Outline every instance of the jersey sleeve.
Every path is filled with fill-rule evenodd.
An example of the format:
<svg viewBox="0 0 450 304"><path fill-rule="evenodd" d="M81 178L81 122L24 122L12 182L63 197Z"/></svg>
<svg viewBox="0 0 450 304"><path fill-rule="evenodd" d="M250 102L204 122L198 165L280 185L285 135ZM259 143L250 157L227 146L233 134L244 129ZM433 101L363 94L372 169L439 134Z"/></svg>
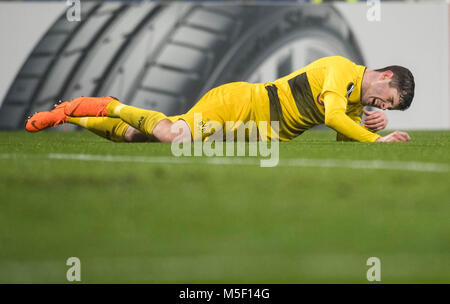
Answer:
<svg viewBox="0 0 450 304"><path fill-rule="evenodd" d="M356 110L355 108L355 110L346 112L349 117L355 122L359 125L366 129L366 130L371 131L363 125L361 125L362 119L362 110ZM337 131L336 137L336 141L357 141L344 135L338 132Z"/></svg>
<svg viewBox="0 0 450 304"><path fill-rule="evenodd" d="M336 137L336 141L357 141L353 139L346 136L341 133L337 132ZM361 126L361 122L362 120L360 116L353 115L347 114L351 119L359 125Z"/></svg>
<svg viewBox="0 0 450 304"><path fill-rule="evenodd" d="M327 92L324 97L325 113L325 124L344 136L355 140L361 142L375 142L380 136L367 130L356 122L346 115L346 108L347 102L346 98L337 94L333 92Z"/></svg>

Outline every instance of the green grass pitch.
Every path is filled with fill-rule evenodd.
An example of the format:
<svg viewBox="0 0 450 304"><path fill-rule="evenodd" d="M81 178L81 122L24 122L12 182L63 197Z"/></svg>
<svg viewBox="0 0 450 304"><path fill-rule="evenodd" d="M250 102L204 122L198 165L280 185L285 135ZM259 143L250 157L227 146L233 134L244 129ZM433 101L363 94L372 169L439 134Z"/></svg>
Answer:
<svg viewBox="0 0 450 304"><path fill-rule="evenodd" d="M88 132L43 132L36 134L21 132L0 132L0 283L66 283L66 259L77 256L81 261L81 278L83 283L366 283L367 259L371 256L381 258L381 283L450 283L450 171L436 172L354 168L277 166L273 168L245 165L212 165L199 158L192 164L88 161L46 158L49 153L171 157L170 144L145 143L141 144L111 143ZM280 161L291 158L401 161L440 164L447 169L450 164L450 131L410 131L413 140L408 143L365 144L334 142L334 133L327 131L310 131L289 143L280 143Z"/></svg>

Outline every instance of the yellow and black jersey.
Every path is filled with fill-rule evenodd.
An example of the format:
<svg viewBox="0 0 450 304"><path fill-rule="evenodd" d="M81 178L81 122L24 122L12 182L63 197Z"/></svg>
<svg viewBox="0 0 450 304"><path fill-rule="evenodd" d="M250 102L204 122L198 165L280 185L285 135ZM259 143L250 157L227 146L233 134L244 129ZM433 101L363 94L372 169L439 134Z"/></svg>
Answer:
<svg viewBox="0 0 450 304"><path fill-rule="evenodd" d="M280 121L280 140L289 140L314 126L325 123L346 137L359 141L373 142L380 136L360 126L363 107L360 101L362 80L366 67L358 65L343 57L335 56L320 59L284 77L264 85L270 100L270 120ZM267 114L256 118L267 119ZM258 106L262 105L258 101Z"/></svg>
<svg viewBox="0 0 450 304"><path fill-rule="evenodd" d="M262 121L267 123L268 129L264 136L271 141L270 121L279 121L279 130L278 139L282 141L290 140L316 125L325 123L342 135L342 139L347 138L363 142L373 142L380 136L360 126L363 107L360 101L362 80L366 67L358 65L343 57L335 56L320 59L293 73L272 82L255 84L244 82L229 83L213 89L206 94L185 114L178 116L168 117L173 120L182 119L187 122L195 140L199 135L204 140L220 128L231 128L224 133L232 131L243 123L254 120L257 124ZM201 122L196 122L194 118L195 113L201 114ZM216 122L215 127L207 122ZM233 124L226 124L226 122L236 122Z"/></svg>

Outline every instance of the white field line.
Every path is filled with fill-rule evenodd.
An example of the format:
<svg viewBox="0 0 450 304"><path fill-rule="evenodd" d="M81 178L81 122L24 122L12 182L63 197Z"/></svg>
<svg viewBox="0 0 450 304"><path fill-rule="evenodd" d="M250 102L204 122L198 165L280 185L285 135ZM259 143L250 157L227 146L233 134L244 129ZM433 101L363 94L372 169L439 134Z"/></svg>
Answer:
<svg viewBox="0 0 450 304"><path fill-rule="evenodd" d="M0 159L13 159L26 158L64 160L92 161L105 162L128 163L183 164L197 164L226 165L241 165L258 166L260 163L260 159L253 157L241 158L243 157L206 157L202 158L194 157L163 157L129 156L99 155L87 154L71 154L54 153L50 154L37 154L33 155L27 154L0 154ZM449 165L442 163L416 162L402 161L366 160L325 159L303 158L289 158L280 160L279 166L286 167L310 167L333 168L372 169L392 170L401 171L436 172L450 172Z"/></svg>

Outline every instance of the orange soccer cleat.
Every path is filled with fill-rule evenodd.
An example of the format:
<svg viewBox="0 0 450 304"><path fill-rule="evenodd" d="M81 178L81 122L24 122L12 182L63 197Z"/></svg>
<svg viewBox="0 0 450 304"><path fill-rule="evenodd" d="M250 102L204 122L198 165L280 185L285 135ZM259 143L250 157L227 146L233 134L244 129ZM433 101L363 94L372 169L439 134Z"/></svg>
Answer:
<svg viewBox="0 0 450 304"><path fill-rule="evenodd" d="M107 116L107 105L112 101L116 101L121 102L115 98L110 96L102 97L86 97L82 96L84 97L79 97L72 100L65 108L65 114L69 116L75 117L98 116Z"/></svg>
<svg viewBox="0 0 450 304"><path fill-rule="evenodd" d="M27 121L25 129L29 132L37 132L53 126L54 127L62 123L67 122L66 116L64 112L64 109L69 102L65 101L55 105L51 111L45 111L36 113L31 117Z"/></svg>

